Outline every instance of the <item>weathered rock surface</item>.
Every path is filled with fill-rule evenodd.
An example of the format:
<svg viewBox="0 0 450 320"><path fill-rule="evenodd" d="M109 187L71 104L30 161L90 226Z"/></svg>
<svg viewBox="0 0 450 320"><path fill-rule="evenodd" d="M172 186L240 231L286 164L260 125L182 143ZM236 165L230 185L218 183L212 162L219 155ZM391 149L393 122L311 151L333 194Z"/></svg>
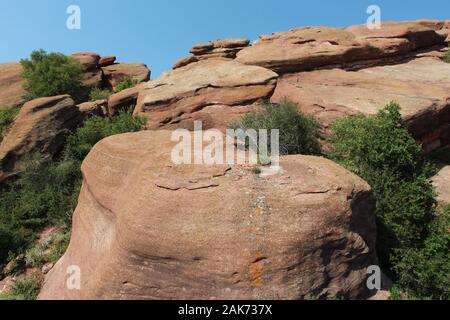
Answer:
<svg viewBox="0 0 450 320"><path fill-rule="evenodd" d="M108 100L108 114L111 116L115 115L120 110L125 108L132 107L136 106L139 92L143 86L141 84L134 87L127 89L121 91L117 93L111 95Z"/></svg>
<svg viewBox="0 0 450 320"><path fill-rule="evenodd" d="M338 69L320 70L283 75L279 80L272 101L279 101L286 97L298 104L300 110L317 117L325 129L338 118L358 113L369 114L374 114L391 101L399 103L402 108L402 113L409 125L411 132L419 142L423 143L427 152L450 143L450 65L436 58L425 58L412 59L408 62L394 65L367 68L354 72Z"/></svg>
<svg viewBox="0 0 450 320"><path fill-rule="evenodd" d="M76 59L85 67L85 71L83 75L82 84L86 92L86 98L90 90L94 88L101 88L103 83L103 75L102 71L99 67L100 56L96 53L75 53L70 56Z"/></svg>
<svg viewBox="0 0 450 320"><path fill-rule="evenodd" d="M426 23L416 22L401 22L399 23L383 23L381 30L369 30L366 25L354 26L345 29L324 27L304 27L285 32L278 32L261 38L257 43L238 52L236 60L246 64L262 66L280 73L294 72L312 70L325 67L339 67L344 69L349 68L361 67L361 62L369 66L388 62L393 58L401 58L417 50L434 46L444 46L447 35L440 34Z"/></svg>
<svg viewBox="0 0 450 320"><path fill-rule="evenodd" d="M164 74L156 80L146 83L140 91L135 113L149 116L149 128L169 127L174 124L181 126L188 126L192 124L190 120L198 113L208 107L216 106L229 107L250 105L256 101L270 97L275 87L277 74L269 70L255 66L247 66L231 60L206 60L183 67ZM228 117L224 112L221 117ZM211 124L214 128L214 117ZM221 116L218 112L219 122ZM188 120L186 124L181 122Z"/></svg>
<svg viewBox="0 0 450 320"><path fill-rule="evenodd" d="M74 106L74 101L67 95L53 97L36 99L26 103L21 109L0 145L0 182L20 171L21 160L26 156L35 152L39 152L44 156L51 157L60 151L65 141L67 134L77 127L82 119L82 115L76 106Z"/></svg>
<svg viewBox="0 0 450 320"><path fill-rule="evenodd" d="M94 53L75 53L70 56L78 60L86 69L87 70L97 70L99 61L100 61L100 57L98 54Z"/></svg>
<svg viewBox="0 0 450 320"><path fill-rule="evenodd" d="M23 86L23 80L21 76L22 70L20 63L16 62L6 63L0 64L0 109L4 107L17 107L23 103L23 97L25 93Z"/></svg>
<svg viewBox="0 0 450 320"><path fill-rule="evenodd" d="M106 100L96 100L98 101L93 101L82 103L78 105L77 106L80 112L85 115L86 119L87 117L96 116L106 116L108 113L108 101Z"/></svg>
<svg viewBox="0 0 450 320"><path fill-rule="evenodd" d="M282 173L264 178L251 172L248 167L234 166L173 165L170 158L175 143L171 141L171 131L145 131L106 138L95 146L82 165L84 181L77 209L74 215L72 237L68 251L47 276L40 299L300 299L310 292L321 297L326 295L359 298L366 296L367 267L377 263L375 247L374 197L367 183L336 164L323 158L303 156L292 156L281 158ZM79 266L81 273L81 290L67 290L67 271L69 266Z"/></svg>
<svg viewBox="0 0 450 320"><path fill-rule="evenodd" d="M195 45L190 49L190 53L194 55L186 57L180 59L174 64L173 69L176 69L192 63L204 60L216 58L223 58L234 59L239 51L246 47L250 46L250 40L243 38L230 38L221 40L211 41L206 44L201 44Z"/></svg>
<svg viewBox="0 0 450 320"><path fill-rule="evenodd" d="M124 78L128 78L136 82L137 84L151 80L150 79L150 71L145 64L141 63L119 63L103 67L102 68L103 72L106 80L111 88L115 88Z"/></svg>
<svg viewBox="0 0 450 320"><path fill-rule="evenodd" d="M114 64L116 60L116 56L104 56L100 58L99 63L98 62L99 67L105 67Z"/></svg>
<svg viewBox="0 0 450 320"><path fill-rule="evenodd" d="M438 195L438 202L445 205L450 203L450 166L448 165L443 168L440 171L432 180L435 188Z"/></svg>

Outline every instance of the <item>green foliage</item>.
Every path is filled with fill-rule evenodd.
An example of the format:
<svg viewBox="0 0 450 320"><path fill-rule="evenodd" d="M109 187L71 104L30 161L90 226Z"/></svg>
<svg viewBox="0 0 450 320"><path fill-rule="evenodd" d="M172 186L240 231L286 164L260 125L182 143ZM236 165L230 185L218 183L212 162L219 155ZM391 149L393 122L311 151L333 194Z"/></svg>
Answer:
<svg viewBox="0 0 450 320"><path fill-rule="evenodd" d="M17 278L12 287L7 293L0 294L0 300L36 300L37 297L40 291L41 286L41 282L37 279L33 277L26 277L22 276Z"/></svg>
<svg viewBox="0 0 450 320"><path fill-rule="evenodd" d="M78 101L82 100L82 86L81 84L84 67L75 59L59 53L48 53L42 50L32 52L30 59L21 60L21 64L23 68L23 76L25 80L24 87L27 93L25 97L28 101L36 98L53 96L63 94L68 94Z"/></svg>
<svg viewBox="0 0 450 320"><path fill-rule="evenodd" d="M62 158L58 161L52 161L36 155L29 158L24 164L25 170L0 193L0 265L5 263L11 252L16 254L24 252L35 241L37 232L48 225L70 226L72 213L76 205L81 183L81 174L80 170L81 162L93 146L102 139L108 136L128 132L139 131L146 122L143 118L133 116L131 112L122 111L116 117L108 118L92 117L86 121L84 127L80 128L77 132L68 138ZM29 251L27 256L31 262L38 264L44 260L38 247L33 251ZM64 249L64 238L54 248L60 248L51 254L56 260Z"/></svg>
<svg viewBox="0 0 450 320"><path fill-rule="evenodd" d="M115 91L117 93L122 91L126 89L134 87L136 85L136 81L133 80L127 77L126 77L116 86Z"/></svg>
<svg viewBox="0 0 450 320"><path fill-rule="evenodd" d="M295 154L308 154L317 155L321 153L320 145L318 141L319 133L319 126L317 121L312 117L303 114L299 111L294 103L288 101L284 101L279 104L265 104L261 106L259 110L250 113L246 115L239 121L231 125L230 128L243 130L254 129L256 130L263 129L271 130L276 129L280 130L280 155ZM270 151L270 139L268 139L268 148Z"/></svg>
<svg viewBox="0 0 450 320"><path fill-rule="evenodd" d="M430 258L425 249L438 238L443 242L442 233L434 232L442 226L442 220L437 218L435 207L435 196L431 183L427 179L434 170L423 158L421 148L410 135L401 117L399 104L391 103L374 116L357 116L339 120L333 125L330 141L333 148L330 157L362 177L373 187L377 200L378 244L378 253L382 267L396 280L402 285L402 290L409 291L413 295L421 296L425 293L432 298L440 298L443 294L443 288L437 285L438 279L442 278L438 269L444 260L439 257L435 259L427 259L428 266L422 265L419 256ZM425 291L421 292L410 279L410 270L420 274L429 273L419 280ZM433 246L438 250L444 247Z"/></svg>
<svg viewBox="0 0 450 320"><path fill-rule="evenodd" d="M250 170L252 173L258 175L262 173L262 171L260 167L258 166L253 166Z"/></svg>
<svg viewBox="0 0 450 320"><path fill-rule="evenodd" d="M106 89L94 88L96 89L91 90L89 97L89 100L92 101L103 100L107 100L110 96L112 93L110 90Z"/></svg>
<svg viewBox="0 0 450 320"><path fill-rule="evenodd" d="M43 159L38 154L24 162L25 170L19 175L18 179L10 183L4 191L0 193L0 264L5 261L10 252L21 252L35 240L37 231L50 224L63 225L70 225L71 216L75 206L81 183L80 162L70 159L58 162Z"/></svg>
<svg viewBox="0 0 450 320"><path fill-rule="evenodd" d="M14 120L19 111L19 108L13 108L1 109L0 107L0 139L1 139L9 126Z"/></svg>
<svg viewBox="0 0 450 320"><path fill-rule="evenodd" d="M109 136L127 132L133 132L141 130L147 119L137 116L133 116L131 110L129 111L120 111L118 115L112 118L93 117L87 120L82 128L79 129L76 134L69 137L66 144L65 157L74 159L83 160L84 158L95 144L102 139Z"/></svg>
<svg viewBox="0 0 450 320"><path fill-rule="evenodd" d="M412 293L416 296L422 299L437 299L448 300L450 297L450 249L450 205L429 225L429 235L424 242L423 248L406 248L398 249L395 255L395 270L399 277L397 281L400 286L407 289L408 293Z"/></svg>
<svg viewBox="0 0 450 320"><path fill-rule="evenodd" d="M62 230L52 235L45 241L37 244L28 250L27 249L25 257L26 265L28 266L40 268L47 263L54 263L58 261L62 256L66 250L68 246L70 239L70 232L66 229L62 229Z"/></svg>

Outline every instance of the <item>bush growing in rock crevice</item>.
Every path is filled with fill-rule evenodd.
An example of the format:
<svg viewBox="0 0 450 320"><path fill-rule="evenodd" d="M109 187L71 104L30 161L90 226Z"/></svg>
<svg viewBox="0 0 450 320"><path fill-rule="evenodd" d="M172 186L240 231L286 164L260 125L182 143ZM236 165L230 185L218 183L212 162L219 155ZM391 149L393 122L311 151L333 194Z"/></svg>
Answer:
<svg viewBox="0 0 450 320"><path fill-rule="evenodd" d="M400 113L400 105L391 103L374 116L359 115L338 120L332 127L331 143L332 149L330 157L365 179L373 188L377 199L378 249L381 265L403 290L421 298L448 298L448 291L444 291L442 280L447 277L448 266L448 232L441 232L445 229L448 231L448 220L440 218L435 208L435 194L432 186L428 179L433 170L423 157L421 148L410 135ZM440 268L446 263L447 268Z"/></svg>
<svg viewBox="0 0 450 320"><path fill-rule="evenodd" d="M106 100L110 97L112 93L110 90L106 89L94 88L96 89L91 90L89 96L89 101Z"/></svg>
<svg viewBox="0 0 450 320"><path fill-rule="evenodd" d="M114 93L118 93L122 91L133 87L136 86L137 82L127 77L125 77L116 87L114 91L116 92Z"/></svg>
<svg viewBox="0 0 450 320"><path fill-rule="evenodd" d="M9 126L14 120L19 111L19 108L9 108L1 109L0 107L0 142L6 131Z"/></svg>
<svg viewBox="0 0 450 320"><path fill-rule="evenodd" d="M257 130L262 129L272 130L278 128L280 136L280 155L298 154L311 155L317 155L321 154L321 150L319 142L319 124L313 117L305 115L298 110L295 104L286 100L278 104L274 104L268 103L261 105L259 109L253 112L246 114L241 120L229 125L233 129L240 129L244 130L253 129ZM268 139L268 150L270 150L270 139Z"/></svg>

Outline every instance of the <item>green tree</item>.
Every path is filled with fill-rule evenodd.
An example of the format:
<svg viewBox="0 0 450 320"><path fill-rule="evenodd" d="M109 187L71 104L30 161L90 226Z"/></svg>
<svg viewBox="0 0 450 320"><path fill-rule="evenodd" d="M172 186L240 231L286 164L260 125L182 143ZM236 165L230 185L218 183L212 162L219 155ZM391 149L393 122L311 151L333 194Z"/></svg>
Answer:
<svg viewBox="0 0 450 320"><path fill-rule="evenodd" d="M115 91L117 93L123 91L123 90L131 88L135 86L136 85L136 81L134 81L130 78L128 77L126 77L116 86Z"/></svg>
<svg viewBox="0 0 450 320"><path fill-rule="evenodd" d="M76 101L80 101L84 98L83 93L81 80L85 69L76 59L66 56L60 53L48 53L42 50L32 52L30 59L21 60L21 64L23 69L23 77L25 80L24 87L26 91L25 99L29 100L41 97L46 97L64 94L70 94Z"/></svg>
<svg viewBox="0 0 450 320"><path fill-rule="evenodd" d="M428 274L420 279L421 283L430 297L439 298L444 294L441 286L435 285L442 276L438 270L443 259L427 259L429 265L425 267L421 261L430 256L427 252L432 243L442 242L442 233L435 232L442 227L442 219L439 219L435 207L436 203L434 190L428 178L434 169L423 158L421 146L417 144L408 131L400 113L400 105L391 103L374 116L359 115L338 120L332 127L330 140L332 147L330 157L363 178L373 187L377 201L376 211L378 226L378 252L381 264L385 271L402 285L402 289L418 296L424 296L417 285L413 285L408 274L412 269L417 274ZM442 254L446 254L444 246L440 246Z"/></svg>

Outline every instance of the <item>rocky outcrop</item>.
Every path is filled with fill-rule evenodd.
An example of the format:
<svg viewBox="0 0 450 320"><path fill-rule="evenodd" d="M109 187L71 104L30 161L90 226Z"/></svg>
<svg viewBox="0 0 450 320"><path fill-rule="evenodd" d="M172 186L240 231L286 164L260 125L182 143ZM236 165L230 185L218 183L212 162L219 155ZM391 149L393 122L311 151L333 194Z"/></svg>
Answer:
<svg viewBox="0 0 450 320"><path fill-rule="evenodd" d="M394 101L400 104L402 108L402 113L409 126L410 131L419 142L423 143L426 151L431 151L445 145L450 142L450 64L443 63L440 59L424 57L415 59L408 62L394 65L367 68L354 72L337 69L321 70L288 74L280 78L275 92L271 101L279 101L287 97L298 104L301 111L315 116L326 129L338 118L359 113L368 114L374 114L389 102Z"/></svg>
<svg viewBox="0 0 450 320"><path fill-rule="evenodd" d="M117 93L111 95L108 100L108 115L113 116L117 114L121 109L129 108L133 108L137 103L139 92L144 86L141 84L134 87L127 89L121 91Z"/></svg>
<svg viewBox="0 0 450 320"><path fill-rule="evenodd" d="M84 66L86 70L97 70L98 68L98 64L100 60L100 56L98 54L94 53L75 53L71 55L71 57L76 59L77 60Z"/></svg>
<svg viewBox="0 0 450 320"><path fill-rule="evenodd" d="M242 102L237 94L236 100L223 92L225 86L228 93L235 86L206 84L209 80L195 88L196 78L216 80L224 76L215 70L227 65L233 65L233 74L248 73L244 66L260 66L280 74L274 95L268 89L258 96L262 99L269 98L274 102L287 98L297 103L301 111L316 116L323 127L323 135L327 136L329 126L338 118L359 113L373 114L392 101L398 102L412 134L423 145L426 152L430 152L448 144L450 140L449 65L441 61L446 45L447 30L450 21L421 20L414 22L384 23L381 30L370 30L364 25L345 28L305 27L261 37L259 41L250 46L246 39L232 39L193 46L191 50L192 56L181 59L174 66L175 70L145 85L140 92L136 112L147 114L151 119L149 128L172 128L179 127L191 129L193 120L202 120L207 126L222 129L244 114L255 109L251 102ZM184 88L192 82L191 93L186 93ZM249 86L240 83L239 88L248 92Z"/></svg>
<svg viewBox="0 0 450 320"><path fill-rule="evenodd" d="M275 71L280 74L312 70L320 68L333 68L350 69L390 62L407 57L411 53L421 49L445 45L446 36L437 32L432 28L421 22L403 22L401 23L383 23L383 27L378 30L369 30L366 25L355 26L343 29L324 27L304 27L285 32L280 32L267 36L261 36L261 40L252 46L244 49L237 53L237 61L245 64L261 66Z"/></svg>
<svg viewBox="0 0 450 320"><path fill-rule="evenodd" d="M212 41L206 44L201 44L195 45L189 50L192 56L188 56L180 59L174 64L173 69L179 68L195 62L216 58L223 58L234 59L239 51L249 46L250 44L250 40L243 38L229 38L227 39Z"/></svg>
<svg viewBox="0 0 450 320"><path fill-rule="evenodd" d="M150 79L150 71L145 64L141 63L119 63L117 64L113 64L102 68L107 85L112 88L115 88L120 82L126 78L133 80L137 84L151 80Z"/></svg>
<svg viewBox="0 0 450 320"><path fill-rule="evenodd" d="M174 165L171 161L171 151L175 145L169 131L146 131L107 138L95 146L82 165L84 179L78 206L74 215L72 238L67 252L47 276L39 299L299 299L310 293L320 297L328 295L361 298L367 295L367 267L376 263L375 243L374 199L368 184L336 164L323 158L304 156L289 156L281 159L282 173L265 177L254 174L249 167L237 165ZM67 269L74 266L80 267L81 290L67 290Z"/></svg>
<svg viewBox="0 0 450 320"><path fill-rule="evenodd" d="M150 78L150 71L145 64L139 63L121 63L115 64L116 56L106 56L102 57L96 53L85 53L75 53L70 56L80 62L85 68L82 78L82 83L83 91L81 94L82 98L87 100L90 91L94 88L114 88L118 84L126 77L131 79L137 83L148 81ZM13 62L0 64L0 108L21 106L25 102L23 98L25 91L23 88L22 68L19 62Z"/></svg>
<svg viewBox="0 0 450 320"><path fill-rule="evenodd" d="M83 74L82 85L85 92L85 98L87 98L90 90L94 88L101 88L103 85L103 74L101 70L98 65L100 60L100 56L95 53L77 53L70 55L77 60L84 66L85 70Z"/></svg>
<svg viewBox="0 0 450 320"><path fill-rule="evenodd" d="M101 57L98 64L100 68L101 67L106 67L111 65L115 63L116 59L116 56L103 56L105 57Z"/></svg>
<svg viewBox="0 0 450 320"><path fill-rule="evenodd" d="M52 157L60 151L65 141L67 134L77 127L82 119L82 115L76 106L74 106L74 101L67 95L53 97L36 99L26 103L21 109L0 145L0 182L20 171L21 162L26 156L36 152L40 153L45 157Z"/></svg>
<svg viewBox="0 0 450 320"><path fill-rule="evenodd" d="M193 120L202 119L209 119L207 126L218 127L224 120L220 118L228 117L228 112L234 113L234 108L250 105L256 101L269 98L273 92L278 75L270 70L255 66L246 66L232 60L210 59L180 68L162 75L156 80L146 83L140 91L135 113L146 115L149 119L149 128L172 127L193 127Z"/></svg>
<svg viewBox="0 0 450 320"><path fill-rule="evenodd" d="M6 63L0 64L0 109L7 107L16 107L22 104L24 100L23 97L25 94L23 87L23 80L21 76L22 70L20 63L16 62Z"/></svg>
<svg viewBox="0 0 450 320"><path fill-rule="evenodd" d="M93 116L99 116L103 117L108 115L108 101L106 100L96 100L98 101L93 101L82 103L78 105L77 106L79 110L84 116L86 118Z"/></svg>
<svg viewBox="0 0 450 320"><path fill-rule="evenodd" d="M444 167L443 167L435 177L433 177L432 181L438 196L438 202L442 204L443 205L449 205L450 203L450 166L448 165Z"/></svg>

